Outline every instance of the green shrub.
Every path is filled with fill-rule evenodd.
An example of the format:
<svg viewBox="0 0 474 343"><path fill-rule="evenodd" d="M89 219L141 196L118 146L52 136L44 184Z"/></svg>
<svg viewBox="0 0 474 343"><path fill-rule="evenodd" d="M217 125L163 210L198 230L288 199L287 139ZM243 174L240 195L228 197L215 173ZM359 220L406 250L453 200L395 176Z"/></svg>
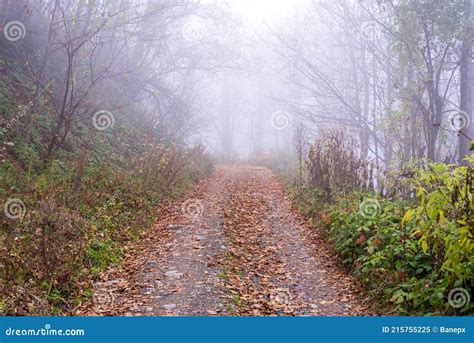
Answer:
<svg viewBox="0 0 474 343"><path fill-rule="evenodd" d="M316 219L321 230L327 234L329 241L340 255L342 263L350 268L355 276L367 286L370 294L384 300L387 307L392 306L397 314L465 314L472 313L474 308L471 302L459 307L452 306L448 300L449 293L454 289L461 288L471 296L474 276L473 232L474 224L472 191L473 187L473 168L432 163L423 168L416 169L410 181L412 189L416 194L416 199L406 200L385 199L369 193L347 192L335 194L330 204L322 202L323 197L318 190L312 190L305 186L292 194L299 206L310 219ZM469 161L474 162L473 155Z"/></svg>

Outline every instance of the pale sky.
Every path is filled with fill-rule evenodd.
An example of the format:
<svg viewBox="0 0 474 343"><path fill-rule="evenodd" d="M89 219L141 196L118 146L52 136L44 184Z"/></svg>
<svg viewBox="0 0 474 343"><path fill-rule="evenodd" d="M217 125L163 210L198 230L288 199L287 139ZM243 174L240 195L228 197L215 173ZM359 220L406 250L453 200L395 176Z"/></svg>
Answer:
<svg viewBox="0 0 474 343"><path fill-rule="evenodd" d="M236 12L240 14L244 20L248 20L250 23L257 24L264 21L268 23L275 23L284 18L291 15L293 12L293 8L300 7L304 4L306 0L233 0L231 2Z"/></svg>

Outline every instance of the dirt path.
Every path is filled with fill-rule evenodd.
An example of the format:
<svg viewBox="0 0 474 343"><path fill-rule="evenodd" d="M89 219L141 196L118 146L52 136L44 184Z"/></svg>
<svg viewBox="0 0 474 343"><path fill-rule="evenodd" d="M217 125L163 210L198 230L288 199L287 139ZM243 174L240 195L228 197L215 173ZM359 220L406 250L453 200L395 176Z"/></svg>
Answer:
<svg viewBox="0 0 474 343"><path fill-rule="evenodd" d="M219 166L210 180L201 183L180 203L168 204L159 209L158 221L154 229L149 232L137 243L130 246L119 268L110 270L103 277L103 281L95 285L94 303L88 308L80 310L81 314L116 315L364 315L370 313L358 295L359 289L349 276L338 268L327 246L293 209L275 175L267 168L242 166L236 167Z"/></svg>

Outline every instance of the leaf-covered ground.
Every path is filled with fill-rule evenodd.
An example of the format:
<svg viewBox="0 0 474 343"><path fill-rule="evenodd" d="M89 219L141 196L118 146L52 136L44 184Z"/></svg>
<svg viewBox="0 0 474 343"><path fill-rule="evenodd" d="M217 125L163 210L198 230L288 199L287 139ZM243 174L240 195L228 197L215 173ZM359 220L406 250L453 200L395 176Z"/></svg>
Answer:
<svg viewBox="0 0 474 343"><path fill-rule="evenodd" d="M369 315L368 302L360 296L360 289L350 276L336 265L335 258L327 244L317 236L317 231L309 227L301 216L295 213L276 176L270 170L260 167L238 166L230 167L222 166L217 168L211 179L201 183L180 202L164 204L158 209L158 220L154 228L138 241L126 247L126 253L119 266L102 275L102 280L94 285L94 300L78 310L78 314L95 315Z"/></svg>

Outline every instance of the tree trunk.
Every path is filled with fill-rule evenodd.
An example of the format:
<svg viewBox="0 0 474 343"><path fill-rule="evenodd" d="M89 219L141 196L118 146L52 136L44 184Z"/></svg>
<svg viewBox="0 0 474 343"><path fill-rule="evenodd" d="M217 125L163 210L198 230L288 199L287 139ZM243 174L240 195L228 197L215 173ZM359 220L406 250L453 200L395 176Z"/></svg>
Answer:
<svg viewBox="0 0 474 343"><path fill-rule="evenodd" d="M464 38L462 48L460 67L460 107L461 111L460 116L467 116L466 120L467 126L462 128L458 136L458 144L459 148L458 155L458 162L462 165L467 165L467 161L462 160L468 155L470 151L471 140L473 139L473 116L474 84L474 60L472 35L474 32L471 21L468 21L468 25L464 33ZM468 18L473 11L471 0L465 0L466 14Z"/></svg>

